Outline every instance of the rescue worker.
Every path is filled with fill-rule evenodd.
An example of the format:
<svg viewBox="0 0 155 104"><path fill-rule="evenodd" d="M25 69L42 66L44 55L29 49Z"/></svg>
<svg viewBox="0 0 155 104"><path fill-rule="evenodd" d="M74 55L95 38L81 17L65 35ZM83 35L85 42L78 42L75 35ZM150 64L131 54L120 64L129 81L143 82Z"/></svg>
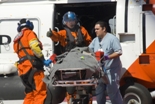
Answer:
<svg viewBox="0 0 155 104"><path fill-rule="evenodd" d="M47 33L47 37L51 38L52 41L57 42L59 41L61 45L64 49L63 49L64 51L63 52L69 51L77 46L80 47L88 46L92 40L91 37L87 31L84 27L79 25L77 17L75 13L70 11L69 11L63 15L63 18L62 23L64 27L64 29L57 32L53 30L48 31ZM66 97L68 104L69 104L69 101L71 97L71 95L67 93L67 99ZM92 100L90 100L90 104L91 104Z"/></svg>
<svg viewBox="0 0 155 104"><path fill-rule="evenodd" d="M18 73L21 78L22 81L24 86L25 86L25 96L23 104L44 104L44 102L46 98L46 86L44 82L42 80L44 77L44 71L43 67L44 65L48 66L51 62L50 60L45 60L42 52L42 48L43 48L41 43L33 30L34 27L32 21L31 23L28 19L22 18L18 24L18 26L17 31L19 32L15 38L14 41L13 47L15 52L17 53L19 60L16 64L18 69Z"/></svg>
<svg viewBox="0 0 155 104"><path fill-rule="evenodd" d="M92 42L90 43L89 48L94 52L96 52L102 49L104 53L104 57L105 63L103 69L107 77L108 81L109 82L105 84L103 79L101 78L99 81L99 83L96 89L96 99L98 104L106 104L106 99L105 90L107 90L107 93L111 100L112 104L123 104L122 96L121 95L119 89L119 81L121 69L122 67L121 62L119 56L122 55L122 49L118 39L112 34L107 32L107 25L106 23L102 21L98 21L95 25L95 32L97 36L98 37L94 38Z"/></svg>
<svg viewBox="0 0 155 104"><path fill-rule="evenodd" d="M59 31L60 32L57 32L53 30L47 32L47 37L49 37L53 40L51 41L58 42L58 40L63 48L64 46L64 52L67 51L68 51L72 49L77 46L79 47L88 46L90 43L92 39L91 38L91 37L87 31L84 27L79 25L77 17L75 13L70 11L69 11L63 15L63 17L62 24L63 22L64 29Z"/></svg>

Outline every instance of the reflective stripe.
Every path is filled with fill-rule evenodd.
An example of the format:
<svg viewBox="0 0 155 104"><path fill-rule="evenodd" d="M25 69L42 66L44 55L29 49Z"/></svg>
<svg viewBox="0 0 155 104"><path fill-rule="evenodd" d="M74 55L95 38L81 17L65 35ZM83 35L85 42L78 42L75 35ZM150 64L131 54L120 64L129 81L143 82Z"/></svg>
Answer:
<svg viewBox="0 0 155 104"><path fill-rule="evenodd" d="M22 23L22 24L19 25L21 26L26 26L26 23Z"/></svg>
<svg viewBox="0 0 155 104"><path fill-rule="evenodd" d="M29 43L30 47L31 47L35 44L39 44L38 40L36 39L32 39Z"/></svg>

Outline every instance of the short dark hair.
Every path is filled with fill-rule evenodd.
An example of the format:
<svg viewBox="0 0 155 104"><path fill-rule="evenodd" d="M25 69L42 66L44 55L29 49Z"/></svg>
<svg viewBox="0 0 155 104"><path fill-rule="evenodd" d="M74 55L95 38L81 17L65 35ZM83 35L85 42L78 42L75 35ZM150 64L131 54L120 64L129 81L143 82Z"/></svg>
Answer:
<svg viewBox="0 0 155 104"><path fill-rule="evenodd" d="M108 27L107 23L103 21L98 21L98 23L97 21L95 25L99 24L103 29L105 26L107 32L107 27Z"/></svg>

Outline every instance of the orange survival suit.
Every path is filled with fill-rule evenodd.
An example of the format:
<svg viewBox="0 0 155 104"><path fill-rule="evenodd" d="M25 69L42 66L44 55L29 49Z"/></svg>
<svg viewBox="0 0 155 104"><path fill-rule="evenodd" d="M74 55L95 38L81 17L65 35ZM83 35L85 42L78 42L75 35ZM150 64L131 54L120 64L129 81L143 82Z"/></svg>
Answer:
<svg viewBox="0 0 155 104"><path fill-rule="evenodd" d="M41 43L33 31L28 28L23 28L19 34L15 37L13 46L14 48L14 50L17 54L19 58L18 64L17 69L18 67L19 76L20 76L25 87L25 93L26 95L24 99L24 103L22 104L44 104L44 103L46 96L46 86L44 82L42 80L44 77L43 63L44 57L41 51L42 48Z"/></svg>
<svg viewBox="0 0 155 104"><path fill-rule="evenodd" d="M63 48L63 52L69 51L77 46L80 47L88 46L91 42L92 41L91 37L87 31L83 26L76 25L74 29L74 30L67 28L69 27L64 27L64 29L57 32L53 30L52 29L50 36L47 32L47 37L50 37L52 41L57 42L59 41L61 45L64 49ZM69 104L69 101L71 97L71 95L67 93L67 95L66 99L68 104ZM88 104L92 104L92 99L90 99L90 103Z"/></svg>
<svg viewBox="0 0 155 104"><path fill-rule="evenodd" d="M52 30L51 33L52 34L47 36L49 37L53 40L51 41L57 42L59 41L61 45L64 49L64 52L74 48L76 46L80 47L87 46L89 45L92 40L89 34L86 29L82 26L80 26L76 25L76 29L72 30L66 27L64 27L64 30L61 30L58 32Z"/></svg>

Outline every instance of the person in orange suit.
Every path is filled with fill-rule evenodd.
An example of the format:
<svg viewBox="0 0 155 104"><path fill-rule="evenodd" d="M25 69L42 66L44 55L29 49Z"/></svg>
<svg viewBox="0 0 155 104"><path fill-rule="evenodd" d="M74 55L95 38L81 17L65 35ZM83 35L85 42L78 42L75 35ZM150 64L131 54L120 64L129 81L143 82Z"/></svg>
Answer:
<svg viewBox="0 0 155 104"><path fill-rule="evenodd" d="M18 22L18 27L17 29L19 33L15 37L13 46L15 53L17 53L19 59L16 63L19 75L22 80L23 84L25 87L25 96L23 104L44 104L46 97L46 85L42 80L44 77L44 71L43 67L44 65L48 66L51 62L50 60L45 60L42 51L42 45L41 43L34 32L33 31L33 23L28 20L24 18L20 20L19 24Z"/></svg>
<svg viewBox="0 0 155 104"><path fill-rule="evenodd" d="M64 29L57 32L53 30L49 30L46 35L47 35L47 37L51 38L51 40L55 42L59 42L62 47L63 47L63 52L61 53L68 51L69 51L74 48L77 47L81 47L88 46L91 42L92 41L91 37L88 32L84 27L79 25L77 17L75 13L70 11L66 12L63 16L62 25L63 23ZM71 97L72 96L68 93L67 92L67 97L66 97L68 104L69 104L69 100ZM93 100L89 101L92 102L92 101Z"/></svg>
<svg viewBox="0 0 155 104"><path fill-rule="evenodd" d="M84 27L79 25L77 17L75 13L73 12L69 11L63 15L63 19L62 21L64 28L64 29L57 32L53 30L49 30L47 33L47 37L51 38L52 41L57 42L59 41L62 47L64 47L64 52L67 51L71 50L72 49L77 46L79 47L88 46L92 40L91 37L88 32Z"/></svg>

